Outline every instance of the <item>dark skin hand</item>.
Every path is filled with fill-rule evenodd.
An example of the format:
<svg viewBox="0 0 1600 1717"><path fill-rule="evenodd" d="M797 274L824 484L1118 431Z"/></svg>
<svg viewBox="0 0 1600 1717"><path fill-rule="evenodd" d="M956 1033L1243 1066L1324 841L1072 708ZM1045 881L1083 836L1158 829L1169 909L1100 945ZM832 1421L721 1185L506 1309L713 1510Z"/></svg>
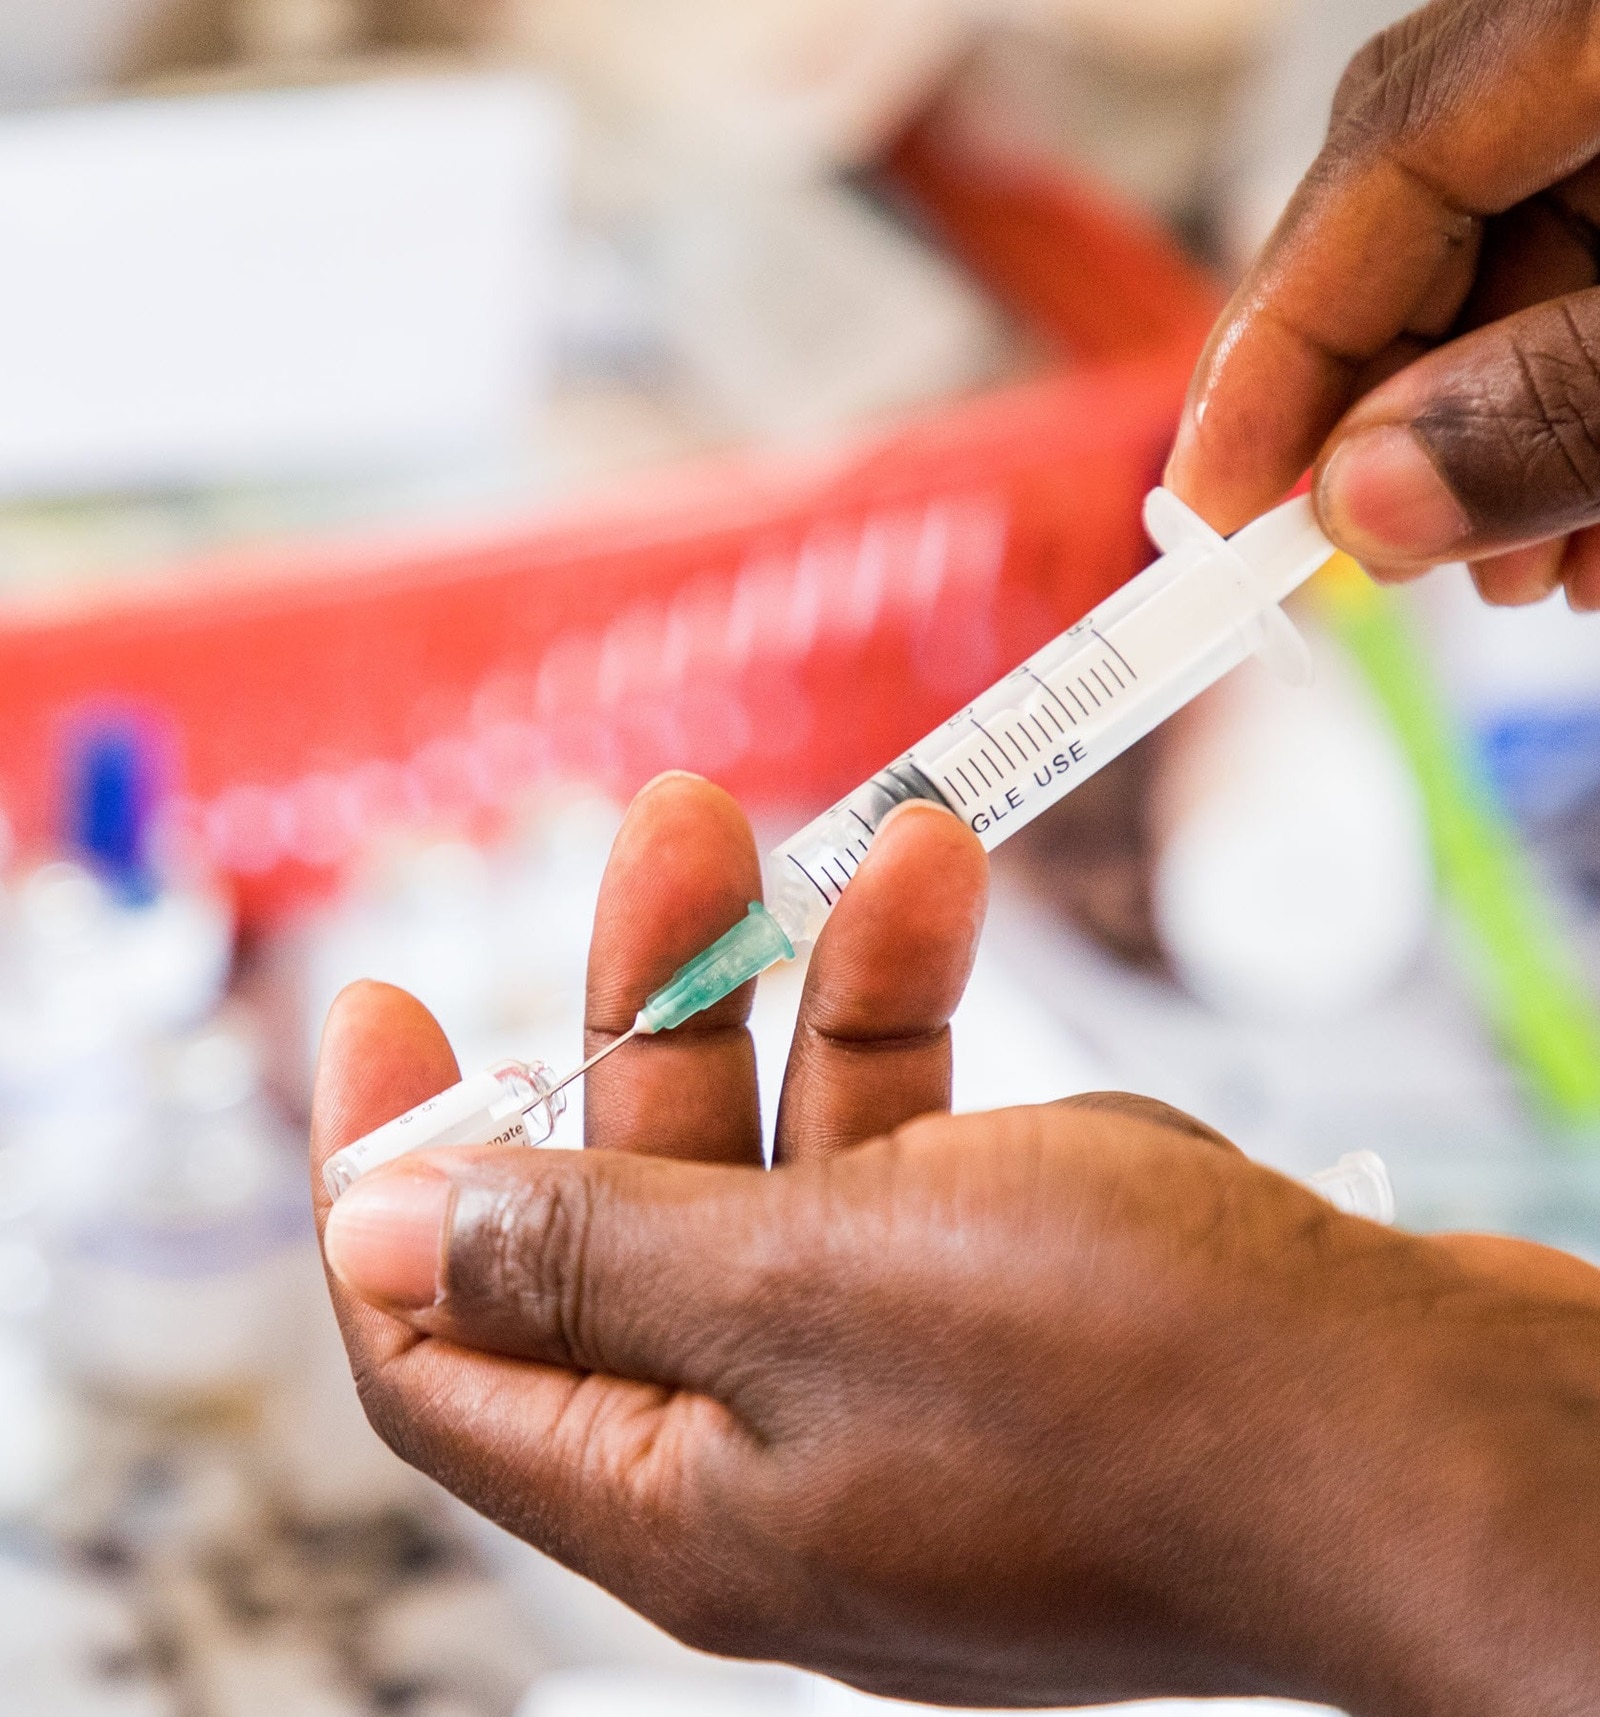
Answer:
<svg viewBox="0 0 1600 1717"><path fill-rule="evenodd" d="M746 995L664 1039L628 1046L592 1077L584 1153L459 1149L412 1157L361 1180L330 1217L313 1167L335 1302L368 1414L396 1451L485 1513L699 1647L809 1666L880 1693L970 1705L1053 1705L1168 1693L1300 1695L1373 1715L1594 1712L1600 1663L1600 1275L1564 1256L1509 1242L1421 1240L1342 1216L1187 1117L1135 1098L1103 1096L982 1116L949 1117L950 1015L966 979L984 909L984 855L955 817L913 805L889 822L816 946L780 1109L780 1167L762 1172ZM680 775L645 790L618 838L598 910L588 993L593 1043L622 1030L649 989L737 917L758 883L755 848L738 808L716 788ZM428 1014L401 991L366 984L345 992L325 1033L314 1120L314 1162L456 1079L451 1049Z"/></svg>
<svg viewBox="0 0 1600 1717"><path fill-rule="evenodd" d="M1316 505L1328 535L1380 576L1403 579L1446 560L1469 560L1482 595L1504 605L1537 601L1563 585L1574 608L1600 609L1600 88L1600 9L1590 0L1437 0L1377 37L1353 61L1339 90L1326 146L1215 331L1197 372L1167 482L1220 530L1232 531L1275 502L1314 463Z"/></svg>

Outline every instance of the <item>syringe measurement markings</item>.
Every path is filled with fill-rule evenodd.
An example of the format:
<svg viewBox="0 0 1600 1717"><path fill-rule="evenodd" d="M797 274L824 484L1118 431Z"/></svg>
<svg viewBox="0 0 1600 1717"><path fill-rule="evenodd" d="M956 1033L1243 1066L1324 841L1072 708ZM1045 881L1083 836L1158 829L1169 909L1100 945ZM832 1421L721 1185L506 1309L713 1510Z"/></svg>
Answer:
<svg viewBox="0 0 1600 1717"><path fill-rule="evenodd" d="M819 895L827 906L831 907L835 901L835 897L812 876L810 871L792 854L788 854L789 860Z"/></svg>
<svg viewBox="0 0 1600 1717"><path fill-rule="evenodd" d="M997 733L987 734L991 741L1000 749L1004 763L1008 772L1025 760L1025 756L1016 745L1014 739L1005 728L999 727ZM1017 759L1013 759L1012 754L1013 748L1018 751Z"/></svg>
<svg viewBox="0 0 1600 1717"><path fill-rule="evenodd" d="M831 862L839 873L837 877L829 871L828 864L824 863L821 867L824 874L830 882L835 882L841 892L854 872L846 869L842 860L836 856Z"/></svg>
<svg viewBox="0 0 1600 1717"><path fill-rule="evenodd" d="M1049 684L1030 669L1025 669L1028 675L1053 701L1061 710L1071 724L1076 727L1076 719L1059 696ZM1052 720L1055 718L1052 711Z"/></svg>
<svg viewBox="0 0 1600 1717"><path fill-rule="evenodd" d="M1068 695L1078 707L1085 719L1090 718L1090 712L1069 683L1064 687Z"/></svg>
<svg viewBox="0 0 1600 1717"><path fill-rule="evenodd" d="M1067 731L1053 709L1046 704L1040 704L1038 708L1033 714L1033 718L1043 731L1041 717L1047 717L1058 734L1065 735Z"/></svg>
<svg viewBox="0 0 1600 1717"><path fill-rule="evenodd" d="M1004 744L974 717L972 724L1000 753L1005 765L1008 769L1013 766L1011 757ZM989 758L992 767L997 767L997 773L1003 773ZM1019 750L1018 763L1023 760ZM986 758L989 753L985 752Z"/></svg>
<svg viewBox="0 0 1600 1717"><path fill-rule="evenodd" d="M1023 670L1050 702L1014 716L1012 727L988 727L968 711L965 720L980 742L966 753L964 762L952 762L951 771L939 778L953 801L962 808L996 790L1028 765L1029 755L1040 756L1056 742L1043 718L1064 738L1069 732L1055 712L1063 713L1074 730L1079 723L1056 690L1030 669ZM1077 677L1076 685L1098 711L1128 687L1111 663L1112 654L1126 666L1125 660L1107 645L1107 657ZM802 866L798 866L830 906L866 855L867 841L856 839L845 850L849 864L838 854L820 868L828 886L823 886ZM1072 684L1062 687L1086 718L1091 713ZM851 806L850 815L870 839L877 831ZM1100 669L1116 684L1114 692ZM981 790L973 781L974 773L982 784Z"/></svg>
<svg viewBox="0 0 1600 1717"><path fill-rule="evenodd" d="M1064 735L1067 731L1053 712L1046 706L1041 709L1040 714L1035 714L1032 718L1039 727L1042 733L1044 730L1039 715L1048 716L1058 733Z"/></svg>
<svg viewBox="0 0 1600 1717"><path fill-rule="evenodd" d="M1137 681L1139 676L1128 661L1116 647L1106 636L1096 631L1092 634L1098 639L1110 654L1115 656L1117 660L1127 672L1131 681Z"/></svg>

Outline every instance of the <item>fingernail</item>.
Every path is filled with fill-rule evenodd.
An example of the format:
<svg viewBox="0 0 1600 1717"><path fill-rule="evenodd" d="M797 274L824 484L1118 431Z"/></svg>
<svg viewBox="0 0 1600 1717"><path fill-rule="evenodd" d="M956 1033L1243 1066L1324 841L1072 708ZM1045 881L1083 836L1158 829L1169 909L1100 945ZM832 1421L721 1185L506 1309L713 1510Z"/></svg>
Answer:
<svg viewBox="0 0 1600 1717"><path fill-rule="evenodd" d="M1331 536L1359 559L1396 562L1448 559L1471 535L1471 523L1415 432L1405 425L1389 424L1354 434L1334 451L1318 481L1318 509Z"/></svg>
<svg viewBox="0 0 1600 1717"><path fill-rule="evenodd" d="M670 769L659 773L644 784L635 795L635 803L665 783L676 780L703 781L705 778L691 771L680 769Z"/></svg>
<svg viewBox="0 0 1600 1717"><path fill-rule="evenodd" d="M324 1234L324 1250L329 1265L342 1282L365 1299L407 1310L419 1310L436 1304L440 1294L442 1249L454 1188L452 1180L437 1170L417 1163L372 1174L353 1184L331 1208Z"/></svg>

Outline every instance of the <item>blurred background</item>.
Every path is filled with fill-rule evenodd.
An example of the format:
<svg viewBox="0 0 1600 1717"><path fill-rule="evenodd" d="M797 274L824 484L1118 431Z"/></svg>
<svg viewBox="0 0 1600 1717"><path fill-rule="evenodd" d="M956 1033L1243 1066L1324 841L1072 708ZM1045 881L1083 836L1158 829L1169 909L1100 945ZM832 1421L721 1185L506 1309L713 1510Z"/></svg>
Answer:
<svg viewBox="0 0 1600 1717"><path fill-rule="evenodd" d="M0 0L0 1494L0 1688L21 1717L760 1717L868 1711L875 1703L808 1678L699 1660L412 1475L365 1428L327 1309L307 1212L303 1152L311 1063L327 1002L358 975L405 984L437 1011L467 1068L505 1054L576 1060L589 915L620 806L658 769L689 766L726 783L774 839L872 771L1153 558L1138 524L1206 327L1316 150L1345 59L1403 6L1362 0ZM1177 1102L1293 1175L1365 1148L1387 1158L1407 1226L1495 1228L1600 1257L1600 630L1560 607L1486 613L1458 569L1400 597L1319 582L1297 604L1320 668L1312 691L1288 691L1253 663L1004 849L980 965L957 1022L957 1107L980 1108L1120 1086ZM776 1091L801 977L764 979L755 1019L764 1090Z"/></svg>

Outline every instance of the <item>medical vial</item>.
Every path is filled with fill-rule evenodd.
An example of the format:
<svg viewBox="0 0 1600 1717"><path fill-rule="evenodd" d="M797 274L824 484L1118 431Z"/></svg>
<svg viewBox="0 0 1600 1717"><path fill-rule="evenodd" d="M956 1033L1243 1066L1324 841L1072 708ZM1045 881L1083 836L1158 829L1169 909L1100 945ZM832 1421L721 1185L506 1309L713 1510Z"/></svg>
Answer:
<svg viewBox="0 0 1600 1717"><path fill-rule="evenodd" d="M504 1061L442 1092L339 1151L323 1167L324 1182L330 1197L336 1200L358 1178L382 1164L418 1150L447 1146L544 1145L550 1140L566 1106L564 1093L554 1089L556 1078L542 1062Z"/></svg>

